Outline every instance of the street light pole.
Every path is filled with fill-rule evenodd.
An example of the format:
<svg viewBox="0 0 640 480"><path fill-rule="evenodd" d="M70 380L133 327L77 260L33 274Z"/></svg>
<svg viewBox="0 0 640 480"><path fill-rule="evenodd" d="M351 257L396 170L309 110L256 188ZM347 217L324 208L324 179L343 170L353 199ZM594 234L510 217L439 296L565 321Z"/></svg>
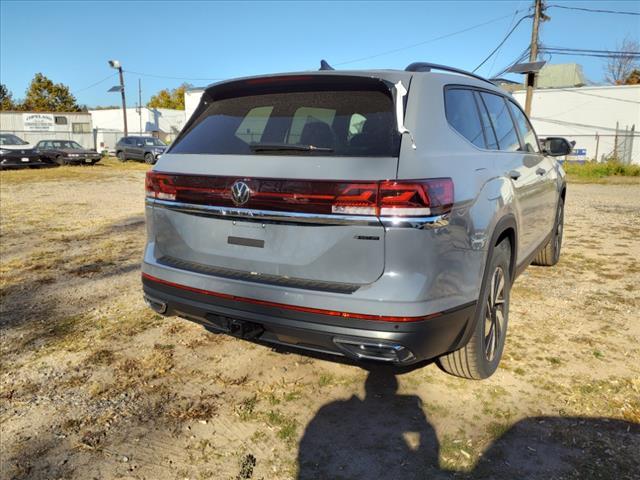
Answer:
<svg viewBox="0 0 640 480"><path fill-rule="evenodd" d="M127 115L126 106L125 89L123 71L122 67L119 61L115 60L109 60L109 65L113 68L118 70L120 83L120 90L122 99L122 103L124 126L124 137L128 136Z"/></svg>

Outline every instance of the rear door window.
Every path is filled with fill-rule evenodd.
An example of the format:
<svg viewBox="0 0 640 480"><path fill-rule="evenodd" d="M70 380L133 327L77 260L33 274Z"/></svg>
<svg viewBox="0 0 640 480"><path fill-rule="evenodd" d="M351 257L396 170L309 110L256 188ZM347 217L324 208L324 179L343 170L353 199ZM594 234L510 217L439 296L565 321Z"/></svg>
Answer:
<svg viewBox="0 0 640 480"><path fill-rule="evenodd" d="M481 92L481 98L483 99L494 130L496 134L499 149L505 151L516 151L520 150L520 142L510 113L507 106L506 100L501 96L485 92Z"/></svg>
<svg viewBox="0 0 640 480"><path fill-rule="evenodd" d="M509 101L508 103L519 131L524 147L524 151L531 152L540 152L538 141L534 130L526 116L513 102Z"/></svg>
<svg viewBox="0 0 640 480"><path fill-rule="evenodd" d="M396 128L393 101L388 92L374 89L369 90L349 85L344 91L338 88L311 90L306 86L304 91L291 91L280 86L275 93L266 92L254 95L239 91L238 96L211 101L208 106L178 138L171 148L170 153L198 154L229 154L258 155L268 153L276 154L346 156L375 156L398 157L400 138ZM262 147L277 147L269 149Z"/></svg>
<svg viewBox="0 0 640 480"><path fill-rule="evenodd" d="M447 120L454 129L473 144L481 148L486 148L486 144L483 130L474 96L473 91L468 89L450 88L445 91L445 103Z"/></svg>
<svg viewBox="0 0 640 480"><path fill-rule="evenodd" d="M480 95L480 92L475 91L474 94L479 110L482 126L484 132L485 140L487 144L487 149L494 150L499 150L499 148L495 132L490 118L484 103Z"/></svg>

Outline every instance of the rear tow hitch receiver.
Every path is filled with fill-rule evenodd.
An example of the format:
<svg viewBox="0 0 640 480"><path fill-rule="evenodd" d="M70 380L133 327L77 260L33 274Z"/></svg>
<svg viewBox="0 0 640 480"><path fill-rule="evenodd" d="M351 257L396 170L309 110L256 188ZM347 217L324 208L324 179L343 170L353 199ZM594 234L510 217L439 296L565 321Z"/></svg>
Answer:
<svg viewBox="0 0 640 480"><path fill-rule="evenodd" d="M264 331L263 326L259 324L242 320L234 319L229 319L228 324L229 333L235 336L246 339L254 339L260 336Z"/></svg>

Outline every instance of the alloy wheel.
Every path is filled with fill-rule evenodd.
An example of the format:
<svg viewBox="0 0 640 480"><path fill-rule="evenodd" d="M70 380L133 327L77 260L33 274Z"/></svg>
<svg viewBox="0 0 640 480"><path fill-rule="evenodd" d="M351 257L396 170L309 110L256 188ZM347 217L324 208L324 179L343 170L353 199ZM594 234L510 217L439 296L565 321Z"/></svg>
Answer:
<svg viewBox="0 0 640 480"><path fill-rule="evenodd" d="M485 316L484 343L484 353L486 358L490 363L494 360L502 342L505 329L506 303L505 302L505 276L502 267L497 266L492 276L489 293L487 297Z"/></svg>

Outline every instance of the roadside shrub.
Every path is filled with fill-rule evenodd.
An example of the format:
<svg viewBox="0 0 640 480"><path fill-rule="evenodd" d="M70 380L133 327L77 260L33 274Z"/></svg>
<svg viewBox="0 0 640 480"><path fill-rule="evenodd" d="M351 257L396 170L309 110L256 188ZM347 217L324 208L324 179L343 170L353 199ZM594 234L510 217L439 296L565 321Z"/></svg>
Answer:
<svg viewBox="0 0 640 480"><path fill-rule="evenodd" d="M568 175L573 175L584 178L601 178L611 176L631 176L635 177L640 176L640 165L631 165L623 164L617 161L600 162L592 161L581 164L564 162L563 168Z"/></svg>

